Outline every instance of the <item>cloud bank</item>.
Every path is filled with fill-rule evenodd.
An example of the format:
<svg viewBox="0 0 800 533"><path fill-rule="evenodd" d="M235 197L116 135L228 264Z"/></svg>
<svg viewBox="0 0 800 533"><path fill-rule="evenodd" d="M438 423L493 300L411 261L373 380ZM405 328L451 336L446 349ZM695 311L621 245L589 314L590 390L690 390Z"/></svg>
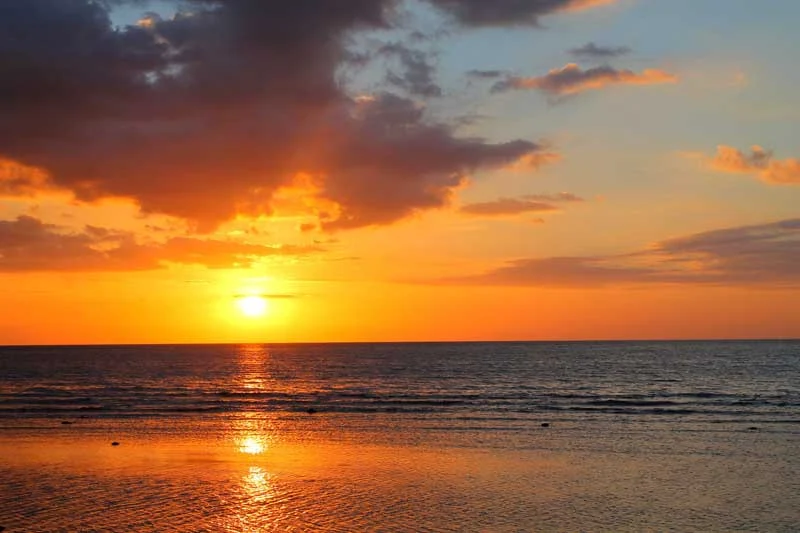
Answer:
<svg viewBox="0 0 800 533"><path fill-rule="evenodd" d="M0 158L45 175L47 179L2 178L2 194L30 194L45 187L67 190L80 200L89 202L108 197L125 197L137 202L143 213L162 213L187 220L199 231L210 231L239 214L271 214L273 196L302 176L314 184L315 193L328 208L318 210L320 228L330 231L391 223L418 212L443 206L471 172L505 166L541 151L539 144L522 138L499 142L458 136L457 125L434 119L411 97L385 92L364 100L351 96L341 82L341 67L353 57L348 45L355 33L393 27L399 0L294 0L290 2L253 0L185 0L176 15L167 19L151 13L136 25L119 28L111 25L109 5L145 5L135 0L3 0L0 7ZM511 1L427 0L465 26L535 23L539 17L560 11L583 9L610 2L582 0ZM441 94L428 58L400 45L393 52L402 67L389 80L411 96L431 97Z"/></svg>
<svg viewBox="0 0 800 533"><path fill-rule="evenodd" d="M784 286L798 286L800 282L800 219L787 219L765 224L735 227L698 233L662 241L647 249L623 255L537 258L516 260L479 275L447 279L440 282L452 284L595 287L611 285L680 284Z"/></svg>
<svg viewBox="0 0 800 533"><path fill-rule="evenodd" d="M91 226L87 226L80 232L68 232L63 229L30 216L21 216L14 220L0 222L0 272L58 271L73 272L98 271L131 271L163 268L169 263L200 265L211 268L247 268L268 257L275 256L299 256L321 251L317 246L269 246L220 240L183 237L173 238L161 243L151 244L139 244L132 233Z"/></svg>

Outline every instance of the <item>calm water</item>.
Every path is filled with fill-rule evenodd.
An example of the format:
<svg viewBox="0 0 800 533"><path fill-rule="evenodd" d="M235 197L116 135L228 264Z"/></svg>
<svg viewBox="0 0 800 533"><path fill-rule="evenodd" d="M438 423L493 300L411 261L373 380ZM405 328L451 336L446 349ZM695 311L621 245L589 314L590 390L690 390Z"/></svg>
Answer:
<svg viewBox="0 0 800 533"><path fill-rule="evenodd" d="M0 524L12 531L738 531L797 531L800 521L800 341L723 342L467 343L53 347L0 348L0 476L7 484L0 494Z"/></svg>

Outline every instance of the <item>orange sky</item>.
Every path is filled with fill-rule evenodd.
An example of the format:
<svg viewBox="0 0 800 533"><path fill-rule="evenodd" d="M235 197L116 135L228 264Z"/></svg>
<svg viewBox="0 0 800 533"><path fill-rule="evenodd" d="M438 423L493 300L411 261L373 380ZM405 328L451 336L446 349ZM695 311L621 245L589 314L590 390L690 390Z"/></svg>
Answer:
<svg viewBox="0 0 800 533"><path fill-rule="evenodd" d="M748 3L730 4L723 17L710 3L619 1L504 2L379 0L336 8L315 1L258 3L226 0L215 6L198 1L180 12L175 2L122 2L111 11L93 2L54 3L47 11L14 0L15 8L0 17L0 286L0 344L800 337L800 105L798 73L785 67L799 43L789 13L800 16L800 3L774 0L782 9L765 12ZM239 304L247 294L263 298L267 312L248 317Z"/></svg>

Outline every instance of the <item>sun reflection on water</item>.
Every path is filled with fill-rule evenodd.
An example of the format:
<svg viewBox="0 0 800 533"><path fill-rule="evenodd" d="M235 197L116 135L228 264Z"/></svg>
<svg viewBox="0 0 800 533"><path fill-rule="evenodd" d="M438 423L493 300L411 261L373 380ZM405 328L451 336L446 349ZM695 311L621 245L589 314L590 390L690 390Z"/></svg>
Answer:
<svg viewBox="0 0 800 533"><path fill-rule="evenodd" d="M240 452L255 455L259 454L265 451L266 447L266 444L256 437L245 437L240 443L239 450Z"/></svg>
<svg viewBox="0 0 800 533"><path fill-rule="evenodd" d="M276 433L271 420L254 404L241 412L230 421L230 438L236 454L238 485L236 496L229 506L229 512L222 520L222 532L255 533L274 530L280 524L288 524L283 509L272 505L277 495L272 474L267 470L266 461L273 459L265 454L276 442ZM250 395L271 390L270 355L266 346L258 345L242 345L239 349L238 365L239 373L233 385L234 390Z"/></svg>
<svg viewBox="0 0 800 533"><path fill-rule="evenodd" d="M266 530L271 530L285 519L278 510L268 504L275 496L275 491L272 481L272 475L261 466L250 466L247 471L242 477L237 496L231 503L229 513L222 519L221 530L232 533L259 533Z"/></svg>
<svg viewBox="0 0 800 533"><path fill-rule="evenodd" d="M251 493L250 495L264 497L269 485L270 474L258 466L251 466L249 469L249 473L244 478Z"/></svg>
<svg viewBox="0 0 800 533"><path fill-rule="evenodd" d="M268 349L262 345L241 345L239 348L239 385L249 391L257 392L267 390L268 386L268 379L271 377L269 371L270 355Z"/></svg>

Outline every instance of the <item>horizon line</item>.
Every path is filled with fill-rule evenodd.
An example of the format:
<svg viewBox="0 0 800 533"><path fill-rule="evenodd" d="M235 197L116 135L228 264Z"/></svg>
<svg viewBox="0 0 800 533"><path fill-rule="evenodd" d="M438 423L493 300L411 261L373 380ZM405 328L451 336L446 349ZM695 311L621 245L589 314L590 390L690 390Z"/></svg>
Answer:
<svg viewBox="0 0 800 533"><path fill-rule="evenodd" d="M637 342L650 343L689 342L800 342L800 337L765 337L719 338L710 337L708 338L654 338L628 339L620 338L598 339L554 339L478 340L410 340L358 341L293 341L271 342L153 342L131 343L96 343L0 344L0 349L12 348L107 347L183 346L218 346L271 345L279 346L292 345L312 345L329 344L333 345L374 344L502 344L588 343L633 343Z"/></svg>

